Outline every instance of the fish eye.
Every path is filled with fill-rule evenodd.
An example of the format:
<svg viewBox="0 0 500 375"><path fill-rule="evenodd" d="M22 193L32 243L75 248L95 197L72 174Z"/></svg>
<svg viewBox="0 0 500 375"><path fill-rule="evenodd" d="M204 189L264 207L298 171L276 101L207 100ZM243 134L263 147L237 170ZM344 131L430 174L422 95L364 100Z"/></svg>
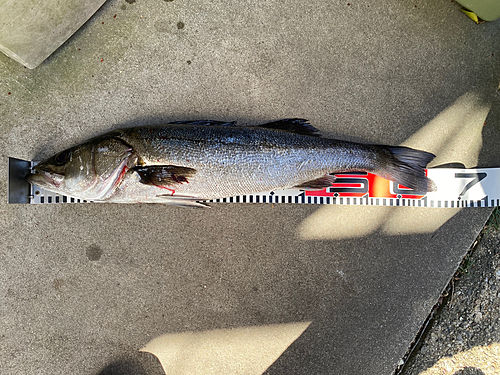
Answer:
<svg viewBox="0 0 500 375"><path fill-rule="evenodd" d="M57 166L61 166L67 163L69 160L71 156L71 152L66 150L58 154L54 157L55 165Z"/></svg>

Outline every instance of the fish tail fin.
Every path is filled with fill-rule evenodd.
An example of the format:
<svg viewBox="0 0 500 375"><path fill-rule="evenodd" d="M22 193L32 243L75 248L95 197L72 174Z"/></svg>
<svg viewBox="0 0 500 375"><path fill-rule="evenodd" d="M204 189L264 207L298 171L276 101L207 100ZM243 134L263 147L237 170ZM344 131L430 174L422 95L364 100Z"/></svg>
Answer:
<svg viewBox="0 0 500 375"><path fill-rule="evenodd" d="M401 185L423 193L436 190L434 182L426 176L425 171L426 165L436 157L431 153L406 147L400 147L382 146L382 153L384 156L384 161L381 173L376 173Z"/></svg>

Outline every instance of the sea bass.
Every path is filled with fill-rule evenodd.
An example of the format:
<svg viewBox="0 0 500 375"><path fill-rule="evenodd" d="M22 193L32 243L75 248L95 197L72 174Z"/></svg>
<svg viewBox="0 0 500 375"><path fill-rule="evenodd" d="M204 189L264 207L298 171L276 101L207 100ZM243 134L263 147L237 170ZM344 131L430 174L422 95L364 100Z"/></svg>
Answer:
<svg viewBox="0 0 500 375"><path fill-rule="evenodd" d="M330 186L335 180L333 173L356 171L370 172L420 192L426 192L434 189L433 182L425 176L425 167L435 156L428 152L408 148L356 143L318 137L316 129L303 119L286 119L262 125L248 127L216 121L195 121L177 122L161 126L146 126L116 130L59 153L35 167L35 172L27 177L29 182L51 191L72 197L98 202L110 202L123 203L150 202L203 207L204 200L256 193L294 187L306 189L319 189Z"/></svg>

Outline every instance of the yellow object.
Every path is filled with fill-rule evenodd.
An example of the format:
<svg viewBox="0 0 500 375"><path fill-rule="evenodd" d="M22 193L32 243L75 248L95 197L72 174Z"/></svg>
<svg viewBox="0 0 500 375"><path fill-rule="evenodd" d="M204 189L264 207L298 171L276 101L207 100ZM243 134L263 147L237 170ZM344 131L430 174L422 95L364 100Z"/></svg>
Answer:
<svg viewBox="0 0 500 375"><path fill-rule="evenodd" d="M477 23L475 24L479 24L480 22L480 21L477 15L473 12L469 11L465 9L461 9L465 14L475 22Z"/></svg>
<svg viewBox="0 0 500 375"><path fill-rule="evenodd" d="M494 21L500 18L500 0L455 0L465 8L464 12L472 19L477 23L481 23L483 21Z"/></svg>

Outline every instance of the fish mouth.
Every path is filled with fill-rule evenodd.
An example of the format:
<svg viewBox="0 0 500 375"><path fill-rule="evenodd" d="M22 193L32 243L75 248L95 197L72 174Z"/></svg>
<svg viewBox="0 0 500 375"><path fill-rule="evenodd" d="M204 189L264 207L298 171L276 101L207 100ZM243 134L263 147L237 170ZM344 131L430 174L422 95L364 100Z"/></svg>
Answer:
<svg viewBox="0 0 500 375"><path fill-rule="evenodd" d="M25 179L30 183L39 186L43 188L59 188L64 177L64 175L35 167L35 173L29 174Z"/></svg>

